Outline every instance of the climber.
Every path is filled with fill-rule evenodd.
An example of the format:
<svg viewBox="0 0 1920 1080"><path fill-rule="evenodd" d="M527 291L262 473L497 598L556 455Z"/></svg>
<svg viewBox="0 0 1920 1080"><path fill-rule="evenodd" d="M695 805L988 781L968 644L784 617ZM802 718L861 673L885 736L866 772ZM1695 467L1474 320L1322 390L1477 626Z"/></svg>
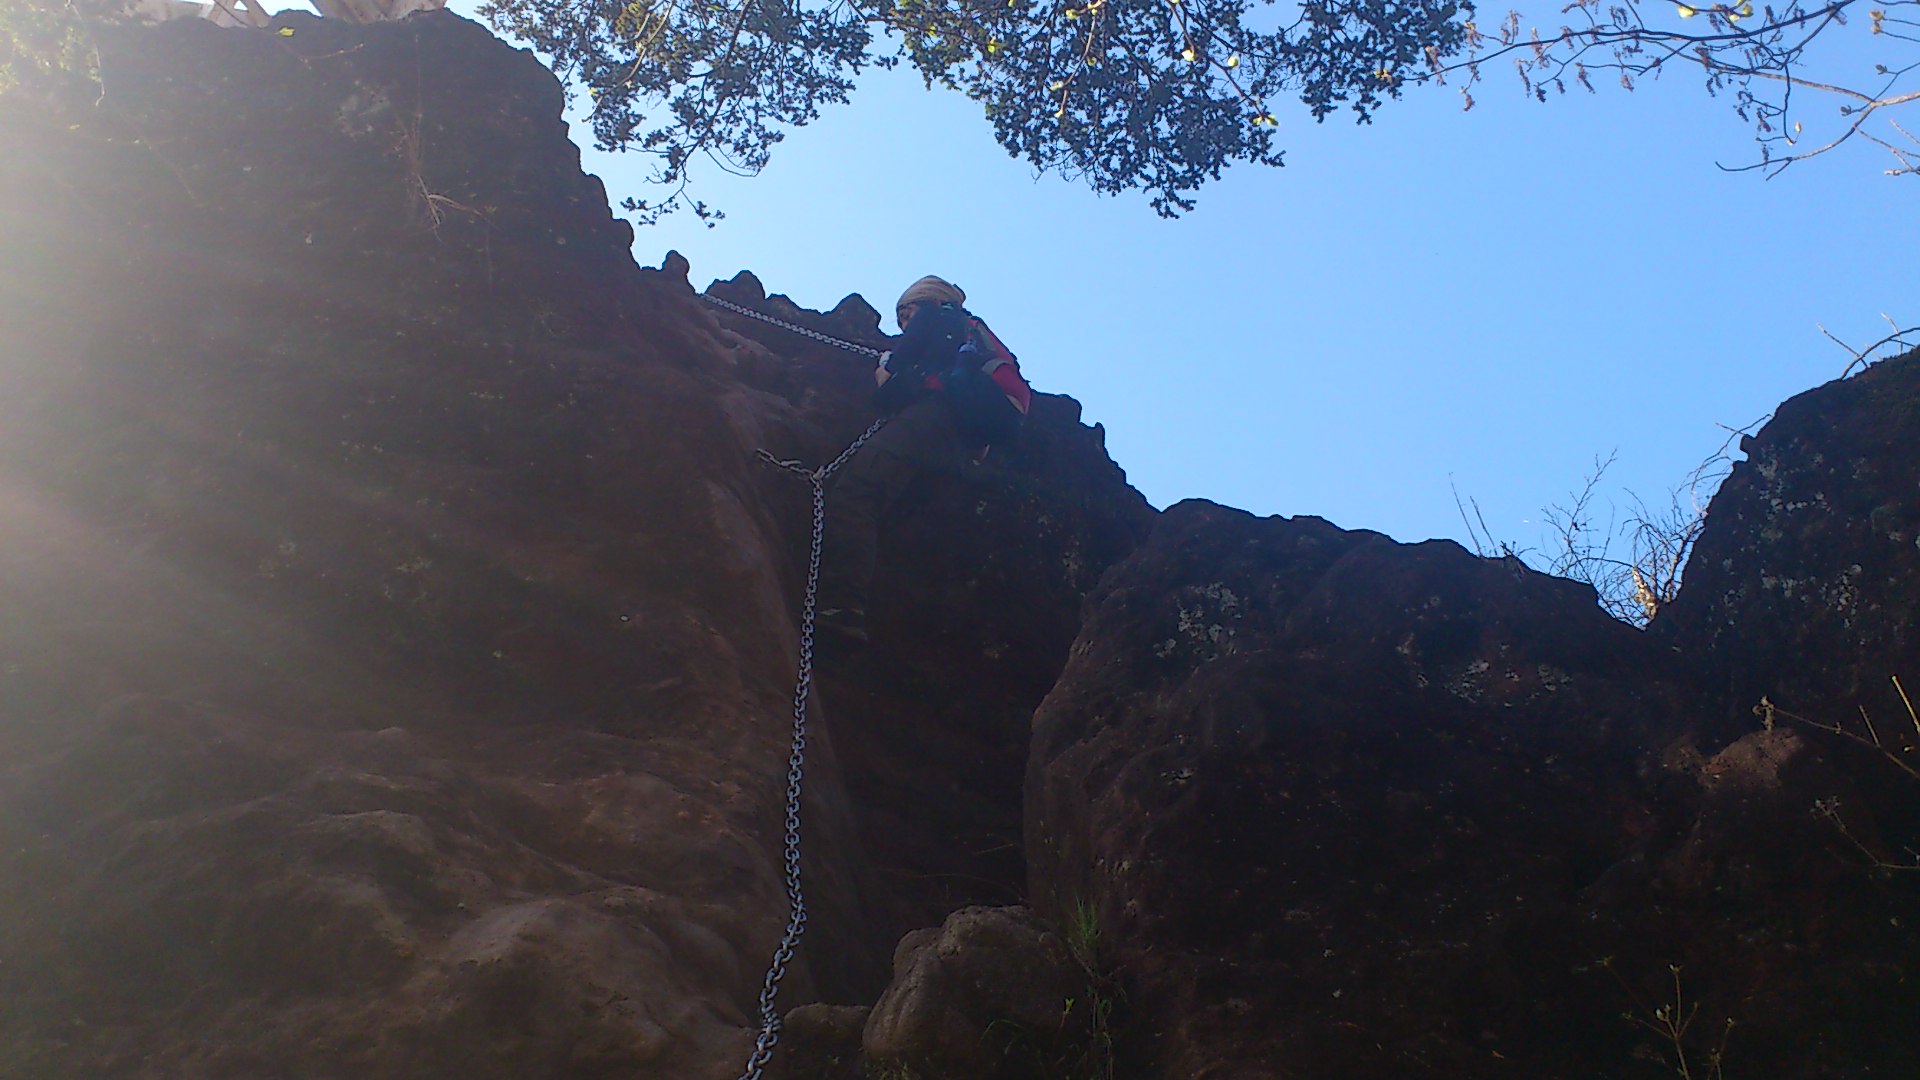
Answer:
<svg viewBox="0 0 1920 1080"><path fill-rule="evenodd" d="M875 370L875 407L889 422L837 473L830 495L833 511L825 532L818 628L844 646L866 643L865 604L876 561L878 523L915 477L924 473L958 473L966 461L981 462L993 443L1005 443L1017 431L1029 408L1032 393L1012 355L982 320L965 311L963 290L938 277L926 276L908 288L895 307L903 338Z"/></svg>

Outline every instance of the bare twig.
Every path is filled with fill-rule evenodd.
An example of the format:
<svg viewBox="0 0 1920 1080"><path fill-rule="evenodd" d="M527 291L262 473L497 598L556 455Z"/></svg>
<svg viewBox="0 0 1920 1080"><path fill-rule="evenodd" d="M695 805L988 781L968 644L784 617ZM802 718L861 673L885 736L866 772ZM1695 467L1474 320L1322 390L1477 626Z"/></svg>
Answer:
<svg viewBox="0 0 1920 1080"><path fill-rule="evenodd" d="M1450 475L1449 483L1458 511L1467 530L1469 540L1476 556L1484 558L1509 558L1522 559L1531 549L1521 549L1509 542L1495 539L1485 520L1477 501L1469 495L1464 501Z"/></svg>
<svg viewBox="0 0 1920 1080"><path fill-rule="evenodd" d="M1767 415L1740 428L1717 424L1727 435L1717 449L1698 464L1668 493L1665 507L1656 511L1630 490L1632 510L1622 522L1611 510L1603 526L1592 511L1602 479L1617 457L1617 451L1594 459L1594 468L1568 503L1546 507L1543 517L1554 536L1556 554L1545 571L1592 585L1603 611L1632 624L1645 627L1678 593L1689 557L1704 529L1709 500L1732 469L1734 445L1769 419Z"/></svg>
<svg viewBox="0 0 1920 1080"><path fill-rule="evenodd" d="M1839 339L1822 325L1816 324L1817 328L1822 334L1848 352L1852 358L1839 378L1849 377L1856 367L1870 365L1874 353L1890 344L1898 344L1905 348L1914 348L1914 343L1906 339L1911 336L1920 334L1920 326L1903 328L1898 328L1896 322L1885 313L1881 317L1896 328L1892 333L1861 349L1855 349Z"/></svg>
<svg viewBox="0 0 1920 1080"><path fill-rule="evenodd" d="M1860 706L1861 730L1855 730L1841 723L1827 723L1797 714L1777 706L1764 696L1753 711L1769 731L1782 718L1833 735L1872 751L1914 780L1920 780L1920 768L1914 765L1911 756L1920 745L1920 715L1897 675L1891 681L1915 729L1916 741L1894 741L1884 738L1872 722L1866 708ZM1837 796L1816 800L1813 813L1831 825L1878 870L1890 872L1920 872L1920 856L1908 862L1894 862L1881 855L1854 834L1842 816L1840 802Z"/></svg>
<svg viewBox="0 0 1920 1080"><path fill-rule="evenodd" d="M1666 1064L1683 1080L1724 1080L1724 1062L1729 1041L1736 1024L1732 1017L1726 1017L1717 1042L1698 1052L1699 1060L1689 1056L1689 1036L1699 1016L1700 1002L1686 1000L1681 978L1681 966L1668 964L1672 987L1672 1000L1652 1005L1621 976L1610 956L1597 961L1597 966L1609 972L1632 1004L1631 1010L1623 1014L1623 1019L1660 1037L1672 1059Z"/></svg>
<svg viewBox="0 0 1920 1080"><path fill-rule="evenodd" d="M1810 50L1817 40L1845 25L1857 0L1837 0L1809 7L1790 0L1782 8L1764 4L1757 14L1750 0L1716 0L1710 3L1674 0L1671 9L1679 19L1699 18L1700 32L1649 25L1640 7L1630 3L1573 0L1559 11L1568 22L1553 33L1521 35L1519 13L1511 12L1496 32L1484 34L1469 21L1466 51L1449 60L1430 53L1425 73L1410 73L1406 80L1443 83L1449 74L1465 72L1468 87L1479 80L1485 63L1510 58L1528 95L1544 102L1550 90L1565 93L1568 78L1594 93L1593 72L1613 71L1623 89L1634 90L1636 79L1657 78L1673 60L1685 61L1700 69L1709 95L1729 91L1737 115L1754 125L1760 160L1724 168L1730 171L1764 170L1770 177L1791 164L1827 153L1859 136L1888 150L1897 160L1889 175L1920 173L1920 143L1887 112L1920 101L1920 91L1898 86L1920 66L1876 64L1862 82L1849 73L1835 79L1810 68ZM1920 6L1920 0L1885 0L1868 11L1871 33L1881 42L1911 42L1913 20L1899 16ZM1796 91L1841 101L1838 127L1817 143L1803 140L1805 108L1796 109ZM1904 143L1865 128L1868 119L1881 116ZM1468 109L1473 101L1462 86Z"/></svg>

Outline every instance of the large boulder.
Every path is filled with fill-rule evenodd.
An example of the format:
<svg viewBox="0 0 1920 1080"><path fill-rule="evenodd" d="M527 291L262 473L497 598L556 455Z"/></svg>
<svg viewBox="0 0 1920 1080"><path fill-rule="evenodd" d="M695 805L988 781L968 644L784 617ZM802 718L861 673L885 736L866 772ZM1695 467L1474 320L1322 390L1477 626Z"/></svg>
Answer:
<svg viewBox="0 0 1920 1080"><path fill-rule="evenodd" d="M1827 724L1857 725L1863 708L1889 739L1916 727L1892 681L1896 676L1920 699L1920 514L1920 353L1912 353L1801 394L1783 403L1763 429L1740 444L1745 452L1715 496L1677 598L1660 613L1654 627L1687 656L1705 696L1726 717L1723 738L1751 730L1759 700Z"/></svg>
<svg viewBox="0 0 1920 1080"><path fill-rule="evenodd" d="M1920 569L1907 523L1920 519L1911 452L1920 364L1908 358L1794 399L1757 439L1716 501L1684 593L1645 635L1602 616L1587 589L1441 543L1403 545L1308 518L1262 520L1201 502L1167 510L1148 542L1102 581L1062 678L1037 715L1028 780L1028 852L1035 903L1054 917L1092 907L1130 994L1119 1055L1143 1076L1419 1075L1431 1077L1653 1075L1723 1052L1793 1079L1908 1073L1920 1062L1905 1029L1920 952L1910 915L1912 852L1920 847L1920 783L1908 759L1913 723L1888 676L1915 660L1910 616Z"/></svg>
<svg viewBox="0 0 1920 1080"><path fill-rule="evenodd" d="M1606 978L1572 974L1628 940L1591 916L1591 896L1637 877L1634 856L1663 828L1660 805L1687 781L1661 768L1655 749L1677 722L1674 698L1643 635L1601 613L1588 587L1539 575L1514 560L1479 560L1448 541L1409 545L1309 518L1260 518L1199 501L1166 510L1150 541L1102 581L1062 679L1037 714L1028 782L1028 854L1036 901L1059 918L1078 907L1094 908L1130 997L1120 1050L1141 1076L1563 1076L1620 1042L1614 988Z"/></svg>
<svg viewBox="0 0 1920 1080"><path fill-rule="evenodd" d="M1097 1041L1111 1006L1091 965L1096 958L1094 941L1071 942L1039 922L1028 909L974 907L955 912L940 926L905 935L895 952L893 981L866 1019L862 1044L869 1072L903 1074L918 1080L1035 1080L1088 1069L1103 1060Z"/></svg>

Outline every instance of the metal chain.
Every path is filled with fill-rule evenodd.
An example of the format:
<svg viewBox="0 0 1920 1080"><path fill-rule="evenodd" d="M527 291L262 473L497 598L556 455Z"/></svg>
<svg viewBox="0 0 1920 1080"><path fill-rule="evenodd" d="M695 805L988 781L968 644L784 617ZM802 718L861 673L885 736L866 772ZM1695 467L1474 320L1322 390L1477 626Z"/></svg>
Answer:
<svg viewBox="0 0 1920 1080"><path fill-rule="evenodd" d="M828 464L809 471L800 461L778 459L763 449L756 452L760 459L804 477L810 483L812 496L812 522L810 547L801 618L799 658L793 697L793 724L787 778L784 862L785 886L789 904L789 920L774 953L759 996L760 1030L741 1080L759 1080L779 1038L783 1022L774 1007L778 989L805 929L808 917L801 879L801 806L809 700L812 694L815 625L825 520L825 482L873 437L887 423L884 417L877 420Z"/></svg>
<svg viewBox="0 0 1920 1080"><path fill-rule="evenodd" d="M826 481L871 439L886 423L885 417L877 420L828 464L811 470L798 460L780 460L763 449L755 452L760 459L806 478L812 493L812 528L806 580L803 596L799 655L793 699L793 724L788 765L785 817L784 876L790 916L766 974L759 998L760 1029L741 1080L760 1080L778 1041L783 1023L775 1007L779 986L796 951L808 918L802 886L801 807L809 700L812 693L814 650L819 574L824 538ZM886 362L889 352L845 341L711 295L701 294L708 302L742 315L780 327L814 340Z"/></svg>
<svg viewBox="0 0 1920 1080"><path fill-rule="evenodd" d="M700 294L708 302L735 312L791 331L814 340L878 359L887 355L886 351L842 340L811 329L788 322L732 302L707 294Z"/></svg>

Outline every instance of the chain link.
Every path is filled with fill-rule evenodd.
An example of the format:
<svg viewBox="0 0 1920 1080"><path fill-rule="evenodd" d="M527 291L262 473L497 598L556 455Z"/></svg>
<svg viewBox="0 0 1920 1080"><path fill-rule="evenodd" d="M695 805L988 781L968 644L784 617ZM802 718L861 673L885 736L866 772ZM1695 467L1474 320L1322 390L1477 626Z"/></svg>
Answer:
<svg viewBox="0 0 1920 1080"><path fill-rule="evenodd" d="M885 351L839 339L817 331L788 322L732 302L707 294L701 294L706 301L745 316L783 328L814 340L878 359L886 355Z"/></svg>
<svg viewBox="0 0 1920 1080"><path fill-rule="evenodd" d="M783 864L789 915L785 930L775 950L759 996L760 1028L741 1080L760 1080L781 1034L782 1021L776 1009L777 993L807 925L808 915L802 885L802 847L801 812L809 702L812 692L818 588L825 526L825 482L878 432L887 421L884 417L876 421L828 464L810 470L799 460L777 458L763 449L755 451L761 460L801 476L810 483L812 498L811 538L803 599L798 664L792 703L793 725L788 763ZM705 293L702 298L725 309L858 354L886 361L888 352L841 340Z"/></svg>
<svg viewBox="0 0 1920 1080"><path fill-rule="evenodd" d="M811 538L803 599L798 666L792 701L793 721L787 778L784 861L785 886L790 912L784 933L774 953L759 996L760 1029L741 1080L759 1080L779 1038L782 1022L775 1005L779 987L809 919L802 889L801 866L802 851L801 812L809 702L812 692L818 587L825 526L825 482L860 450L887 423L885 417L877 420L828 464L809 471L800 461L778 459L763 449L756 452L760 459L804 477L810 483L812 498Z"/></svg>

